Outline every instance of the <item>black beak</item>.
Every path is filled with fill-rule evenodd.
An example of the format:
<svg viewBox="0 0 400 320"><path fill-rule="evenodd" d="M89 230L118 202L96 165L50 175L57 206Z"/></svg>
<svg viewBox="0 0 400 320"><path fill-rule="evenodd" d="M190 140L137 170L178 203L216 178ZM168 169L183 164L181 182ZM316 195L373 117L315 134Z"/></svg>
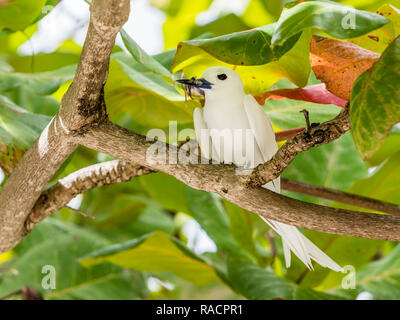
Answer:
<svg viewBox="0 0 400 320"><path fill-rule="evenodd" d="M211 89L211 87L213 84L203 78L197 79L194 77L190 78L192 79L180 79L175 81L177 82L184 85L201 89Z"/></svg>

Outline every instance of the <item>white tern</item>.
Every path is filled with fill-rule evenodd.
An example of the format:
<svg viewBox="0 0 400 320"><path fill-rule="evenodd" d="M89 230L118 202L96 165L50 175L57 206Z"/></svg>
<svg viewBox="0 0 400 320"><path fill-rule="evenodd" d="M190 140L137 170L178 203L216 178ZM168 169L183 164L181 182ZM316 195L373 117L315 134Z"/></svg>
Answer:
<svg viewBox="0 0 400 320"><path fill-rule="evenodd" d="M272 125L267 115L252 95L245 95L243 83L240 77L234 70L224 67L211 67L205 71L200 79L195 78L178 80L189 88L189 96L193 92L204 96L205 100L204 108L195 108L194 113L194 124L196 135L203 157L222 163L233 163L238 167L250 169L271 159L278 149ZM323 266L336 271L342 271L341 267L303 235L296 227L268 219L261 218L282 238L286 268L291 265L291 250L309 269L313 269L311 259ZM262 186L280 194L280 177Z"/></svg>

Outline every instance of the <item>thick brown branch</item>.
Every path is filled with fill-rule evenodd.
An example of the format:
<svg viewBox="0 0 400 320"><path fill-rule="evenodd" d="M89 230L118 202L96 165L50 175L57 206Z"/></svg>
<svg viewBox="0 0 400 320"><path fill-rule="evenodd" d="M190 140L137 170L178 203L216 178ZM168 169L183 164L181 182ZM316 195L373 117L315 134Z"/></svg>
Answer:
<svg viewBox="0 0 400 320"><path fill-rule="evenodd" d="M247 179L248 186L260 186L280 176L280 175L289 165L299 153L320 145L329 143L337 139L350 129L349 110L349 106L346 106L337 117L330 121L325 122L321 124L311 126L310 130L305 130L298 134L293 138L288 140L278 151L271 160L263 164L259 165Z"/></svg>
<svg viewBox="0 0 400 320"><path fill-rule="evenodd" d="M43 132L40 137L25 154L8 179L0 193L0 253L4 252L15 246L25 235L24 223L28 215L42 191L57 170L77 146L65 133L58 118L54 118Z"/></svg>
<svg viewBox="0 0 400 320"><path fill-rule="evenodd" d="M79 170L59 180L57 184L42 193L31 212L25 224L28 233L33 229L34 225L41 221L49 215L65 206L71 199L80 194L95 187L128 181L134 177L152 172L152 170L142 166L115 160L93 165Z"/></svg>
<svg viewBox="0 0 400 320"><path fill-rule="evenodd" d="M26 220L41 192L61 165L78 145L71 136L78 132L82 132L88 124L106 119L106 115L102 90L108 73L109 57L118 31L126 21L129 14L129 0L93 0L91 6L91 18L89 28L73 83L68 90L62 100L60 110L35 143L25 154L6 182L0 194L0 254L14 247L26 234L24 226Z"/></svg>
<svg viewBox="0 0 400 320"><path fill-rule="evenodd" d="M43 192L32 211L26 223L26 227L28 232L39 222L49 215L63 207L73 198L79 194L99 186L128 181L137 176L150 173L155 171L148 168L138 165L127 163L124 161L115 160L107 162L101 163L81 169L60 180L56 185ZM385 202L344 192L292 180L281 178L281 188L285 190L340 202L369 209L400 216L400 206ZM86 215L82 212L77 211L79 213Z"/></svg>
<svg viewBox="0 0 400 320"><path fill-rule="evenodd" d="M173 154L177 151L175 147L159 143L160 148L158 153L151 152L149 148L155 145L143 137L111 123L105 123L88 131L86 134L78 137L80 143L88 147L126 161L134 163L139 163L154 170L162 171L173 176L191 187L205 191L217 193L228 200L248 210L258 214L266 218L317 231L351 236L385 240L400 241L400 218L396 217L332 208L304 202L289 198L260 187L247 187L243 182L243 177L237 175L234 167L225 165L168 163L169 153ZM197 155L192 160L197 162Z"/></svg>
<svg viewBox="0 0 400 320"><path fill-rule="evenodd" d="M323 187L318 186L306 183L283 178L281 178L281 189L294 192L326 199L364 208L389 214L393 215L400 216L400 206L394 204L349 193L341 191Z"/></svg>
<svg viewBox="0 0 400 320"><path fill-rule="evenodd" d="M112 49L114 45L116 36L123 24L127 21L130 9L129 4L129 0L94 0L90 6L90 23L80 59L74 80L68 91L64 96L61 103L60 114L63 120L64 124L68 130L83 130L87 124L102 122L106 117L106 111L102 89L105 84L108 75L109 59Z"/></svg>

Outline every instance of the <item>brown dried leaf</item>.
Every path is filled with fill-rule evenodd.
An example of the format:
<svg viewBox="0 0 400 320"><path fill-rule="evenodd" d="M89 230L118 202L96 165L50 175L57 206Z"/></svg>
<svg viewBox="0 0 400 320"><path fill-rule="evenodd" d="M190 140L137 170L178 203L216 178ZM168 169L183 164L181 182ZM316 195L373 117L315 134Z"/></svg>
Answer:
<svg viewBox="0 0 400 320"><path fill-rule="evenodd" d="M348 42L314 35L311 40L310 49L310 60L312 68L317 78L326 84L328 90L338 97L346 100L350 100L351 89L356 78L362 73L368 69L380 58L380 54L368 50Z"/></svg>

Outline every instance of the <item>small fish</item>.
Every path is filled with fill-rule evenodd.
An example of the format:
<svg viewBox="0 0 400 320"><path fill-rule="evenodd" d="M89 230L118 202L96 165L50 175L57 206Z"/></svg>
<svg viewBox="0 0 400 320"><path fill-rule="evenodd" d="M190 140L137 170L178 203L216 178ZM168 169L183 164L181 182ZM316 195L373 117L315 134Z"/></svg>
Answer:
<svg viewBox="0 0 400 320"><path fill-rule="evenodd" d="M213 84L206 80L201 78L199 80L195 77L190 78L192 79L180 79L175 81L183 85L183 87L185 94L185 102L187 102L187 98L188 96L192 99L193 99L192 92L193 94L192 89L195 89L195 92L201 96L203 96L204 91L200 89L210 89Z"/></svg>

